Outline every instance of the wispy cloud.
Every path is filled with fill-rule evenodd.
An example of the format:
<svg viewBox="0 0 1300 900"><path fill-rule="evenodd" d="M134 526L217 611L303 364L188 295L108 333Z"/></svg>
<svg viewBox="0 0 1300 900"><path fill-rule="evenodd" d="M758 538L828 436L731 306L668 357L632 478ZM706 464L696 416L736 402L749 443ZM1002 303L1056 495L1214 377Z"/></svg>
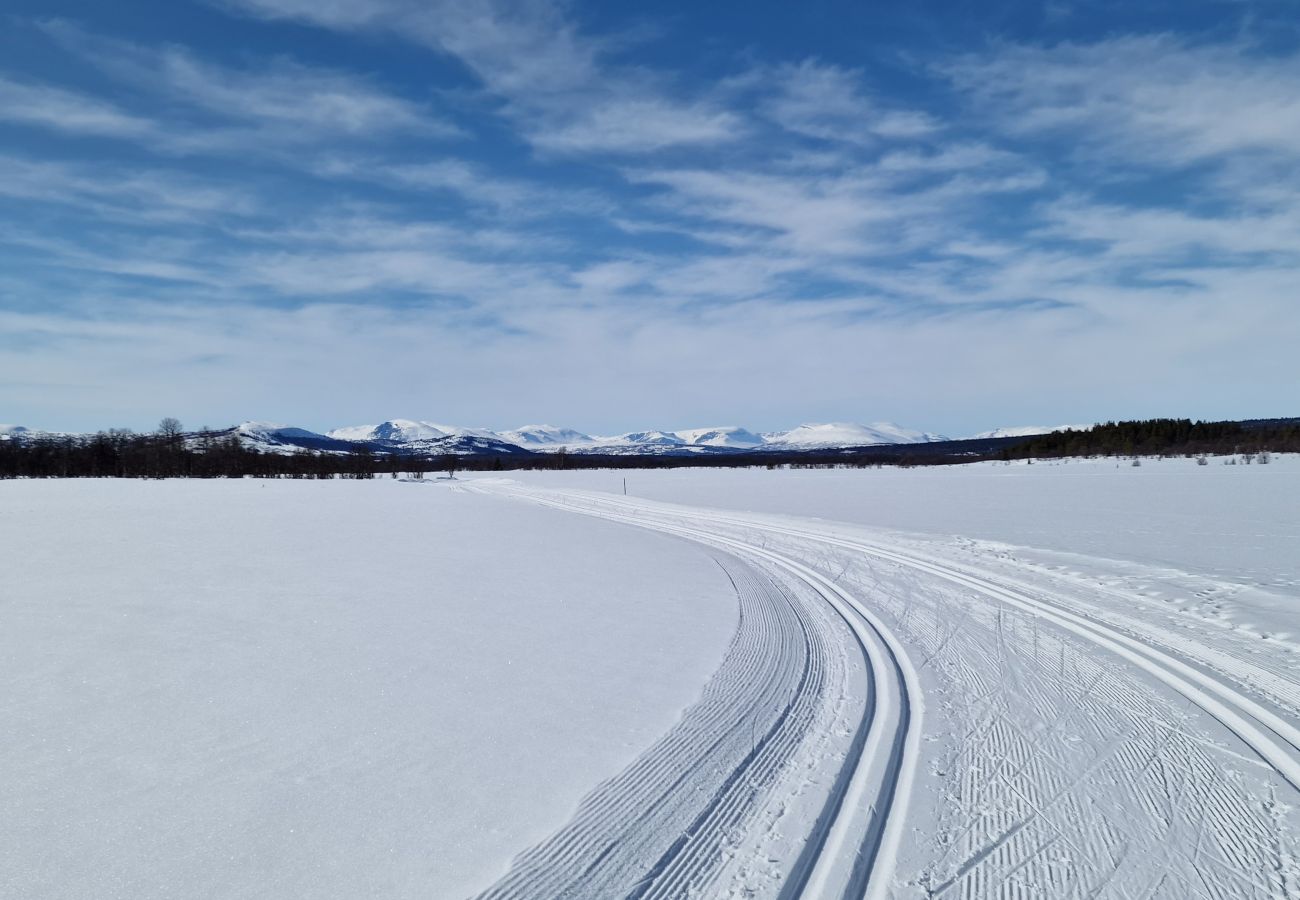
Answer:
<svg viewBox="0 0 1300 900"><path fill-rule="evenodd" d="M548 185L537 179L504 174L462 157L440 155L435 158L413 162L402 162L370 157L348 156L330 156L314 164L311 170L319 177L383 185L405 191L455 197L466 209L476 212L487 212L499 217L507 216L517 221L566 215L610 215L615 208L608 198L589 188L563 189Z"/></svg>
<svg viewBox="0 0 1300 900"><path fill-rule="evenodd" d="M614 96L604 97L589 110L575 114L561 115L549 113L531 126L530 135L536 145L547 150L559 152L591 152L644 153L672 147L726 143L739 139L745 132L744 119L732 112L704 104L671 102L659 97L634 94L626 97Z"/></svg>
<svg viewBox="0 0 1300 900"><path fill-rule="evenodd" d="M915 138L929 135L941 129L941 123L928 114L917 110L891 109L868 98L863 89L862 72L809 60L795 64L786 64L762 75L761 81L774 87L760 106L765 115L790 131L828 141L870 145L884 138Z"/></svg>
<svg viewBox="0 0 1300 900"><path fill-rule="evenodd" d="M49 85L18 81L0 76L0 120L76 134L134 139L149 138L155 134L154 125L149 119L133 115L111 103L76 92Z"/></svg>
<svg viewBox="0 0 1300 900"><path fill-rule="evenodd" d="M92 214L97 217L124 223L209 223L221 217L250 215L260 210L257 201L244 187L218 184L168 170L127 168L109 164L79 165L11 156L0 156L0 195L68 207Z"/></svg>
<svg viewBox="0 0 1300 900"><path fill-rule="evenodd" d="M1300 156L1300 99L1294 87L1300 80L1300 57L1263 54L1249 45L1197 45L1171 35L1119 37L1091 44L1061 44L1054 47L1003 45L991 53L972 55L939 67L1006 132L1016 135L1056 135L1078 140L1082 146L1114 158L1160 166L1187 164L1250 151Z"/></svg>
<svg viewBox="0 0 1300 900"><path fill-rule="evenodd" d="M209 155L276 158L301 166L303 150L324 149L337 153L339 140L370 143L399 133L434 140L465 137L463 130L423 101L402 97L373 83L369 78L278 58L242 69L213 63L180 46L149 47L93 34L72 23L57 20L40 23L39 29L69 52L99 68L131 104L133 110L68 87L0 78L0 120L72 135L118 138L170 156Z"/></svg>
<svg viewBox="0 0 1300 900"><path fill-rule="evenodd" d="M736 140L743 133L744 121L739 115L714 104L708 96L685 96L664 77L637 67L621 66L605 57L618 42L584 34L565 17L562 5L542 1L523 3L404 2L400 0L362 0L345 8L325 3L321 8L294 0L231 0L230 6L261 16L307 22L329 28L381 30L427 45L460 61L486 91L506 102L502 110L538 148L555 153L645 153L672 147L708 145Z"/></svg>

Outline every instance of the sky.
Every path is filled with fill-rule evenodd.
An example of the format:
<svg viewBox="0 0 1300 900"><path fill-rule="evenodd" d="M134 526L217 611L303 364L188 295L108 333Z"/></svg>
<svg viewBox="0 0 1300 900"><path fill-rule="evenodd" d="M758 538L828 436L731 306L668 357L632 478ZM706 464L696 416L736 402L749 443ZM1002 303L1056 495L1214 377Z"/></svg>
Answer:
<svg viewBox="0 0 1300 900"><path fill-rule="evenodd" d="M0 17L0 421L53 430L150 429L165 415L197 428L261 419L316 429L401 417L497 428L545 422L596 433L723 424L774 431L813 421L887 421L957 436L1001 426L1164 416L1216 419L1300 415L1300 2L1011 2L491 2L424 0L8 0Z"/></svg>

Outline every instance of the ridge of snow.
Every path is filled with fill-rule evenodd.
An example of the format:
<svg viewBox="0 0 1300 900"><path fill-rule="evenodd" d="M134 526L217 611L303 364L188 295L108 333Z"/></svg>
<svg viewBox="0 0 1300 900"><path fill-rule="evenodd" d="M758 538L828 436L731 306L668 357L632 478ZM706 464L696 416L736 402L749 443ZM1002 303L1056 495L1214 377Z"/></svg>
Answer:
<svg viewBox="0 0 1300 900"><path fill-rule="evenodd" d="M247 421L238 425L235 430L242 435L251 437L296 438L321 438L325 436L305 429L278 423L259 421Z"/></svg>
<svg viewBox="0 0 1300 900"><path fill-rule="evenodd" d="M845 447L884 444L922 443L947 439L941 435L902 428L894 423L880 422L865 425L853 423L833 422L829 423L806 423L786 432L767 433L763 435L767 443L791 447Z"/></svg>
<svg viewBox="0 0 1300 900"><path fill-rule="evenodd" d="M630 432L609 440L617 441L625 444L659 446L681 446L688 443L673 432L650 430L651 431Z"/></svg>
<svg viewBox="0 0 1300 900"><path fill-rule="evenodd" d="M680 429L673 432L688 444L702 446L745 448L755 448L763 445L764 441L763 437L739 426L716 426L706 428Z"/></svg>
<svg viewBox="0 0 1300 900"><path fill-rule="evenodd" d="M543 425L527 425L514 429L497 433L497 437L509 443L528 448L570 446L580 445L584 446L596 443L596 438L573 429L541 424Z"/></svg>
<svg viewBox="0 0 1300 900"><path fill-rule="evenodd" d="M413 420L399 419L390 419L375 425L346 426L328 431L327 436L337 439L359 441L389 441L404 442L435 439L447 437L449 432L431 423Z"/></svg>
<svg viewBox="0 0 1300 900"><path fill-rule="evenodd" d="M339 427L326 432L327 436L338 440L361 441L381 441L397 443L438 440L450 437L470 436L498 440L504 440L497 433L487 429L462 427L421 420L397 419L387 420L376 425L360 425Z"/></svg>

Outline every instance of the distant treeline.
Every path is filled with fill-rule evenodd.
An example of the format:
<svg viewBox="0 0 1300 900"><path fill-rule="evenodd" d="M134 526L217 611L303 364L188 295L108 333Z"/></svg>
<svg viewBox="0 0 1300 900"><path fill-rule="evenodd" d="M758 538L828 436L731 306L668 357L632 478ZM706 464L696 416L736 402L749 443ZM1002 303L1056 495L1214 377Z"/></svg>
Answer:
<svg viewBox="0 0 1300 900"><path fill-rule="evenodd" d="M365 447L354 454L330 455L307 451L285 455L265 453L245 447L235 435L207 433L189 434L165 427L149 435L116 429L91 435L29 435L0 441L0 478L28 477L39 478L104 477L129 478L178 478L296 477L301 478L372 477L380 471L378 458Z"/></svg>
<svg viewBox="0 0 1300 900"><path fill-rule="evenodd" d="M1210 422L1170 419L1107 423L1084 431L1069 430L1042 436L804 451L719 453L692 455L609 455L560 452L513 455L424 456L360 444L350 454L304 449L293 452L264 452L245 446L234 432L183 432L178 421L165 418L156 432L145 434L116 429L92 435L19 434L0 442L0 478L62 478L85 477L146 478L370 478L407 473L557 469L632 469L702 467L854 467L946 465L976 461L1079 456L1210 455L1300 452L1300 421Z"/></svg>
<svg viewBox="0 0 1300 900"><path fill-rule="evenodd" d="M1204 422L1185 419L1152 419L1139 421L1109 422L1084 431L1068 430L1033 437L1012 447L1004 448L1000 455L1002 459L1054 458L1084 456L1224 455L1269 452L1300 452L1300 424L1292 420L1275 420L1271 422Z"/></svg>

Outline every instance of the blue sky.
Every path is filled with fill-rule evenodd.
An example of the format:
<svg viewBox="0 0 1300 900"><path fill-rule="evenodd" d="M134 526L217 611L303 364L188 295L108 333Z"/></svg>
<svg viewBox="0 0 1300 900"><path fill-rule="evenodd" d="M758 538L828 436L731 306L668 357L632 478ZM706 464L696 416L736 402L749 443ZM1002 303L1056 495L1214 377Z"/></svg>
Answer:
<svg viewBox="0 0 1300 900"><path fill-rule="evenodd" d="M0 421L57 429L150 428L164 414L215 427L251 417L319 428L399 416L497 428L544 421L598 432L734 423L765 431L809 421L882 421L960 435L996 426L1162 415L1216 418L1300 414L1300 6L1293 2L1030 3L482 3L427 0L240 0L86 3L10 0L0 24Z"/></svg>

